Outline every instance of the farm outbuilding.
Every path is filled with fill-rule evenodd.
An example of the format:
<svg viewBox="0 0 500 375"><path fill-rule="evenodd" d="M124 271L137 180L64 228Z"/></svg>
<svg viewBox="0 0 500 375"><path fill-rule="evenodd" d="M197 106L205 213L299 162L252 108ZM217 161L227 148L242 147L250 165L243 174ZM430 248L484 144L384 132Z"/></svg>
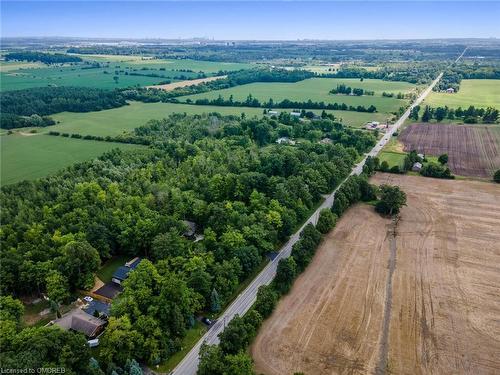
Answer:
<svg viewBox="0 0 500 375"><path fill-rule="evenodd" d="M419 172L422 168L422 164L423 163L418 162L414 163L412 167L412 171Z"/></svg>

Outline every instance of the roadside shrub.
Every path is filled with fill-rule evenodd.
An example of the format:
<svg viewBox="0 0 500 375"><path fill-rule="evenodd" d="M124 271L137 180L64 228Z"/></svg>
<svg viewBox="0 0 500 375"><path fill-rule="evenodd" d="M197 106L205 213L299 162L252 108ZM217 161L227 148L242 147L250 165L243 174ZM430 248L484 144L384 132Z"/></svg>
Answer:
<svg viewBox="0 0 500 375"><path fill-rule="evenodd" d="M328 232L335 226L337 217L330 209L323 209L320 213L319 219L316 227L318 231L324 234Z"/></svg>
<svg viewBox="0 0 500 375"><path fill-rule="evenodd" d="M268 285L264 285L259 288L257 294L256 301L254 305L255 310L264 318L266 318L271 314L275 307L278 301L279 297L278 293L274 290L272 286Z"/></svg>
<svg viewBox="0 0 500 375"><path fill-rule="evenodd" d="M496 183L500 183L500 169L498 170L494 173L493 179Z"/></svg>

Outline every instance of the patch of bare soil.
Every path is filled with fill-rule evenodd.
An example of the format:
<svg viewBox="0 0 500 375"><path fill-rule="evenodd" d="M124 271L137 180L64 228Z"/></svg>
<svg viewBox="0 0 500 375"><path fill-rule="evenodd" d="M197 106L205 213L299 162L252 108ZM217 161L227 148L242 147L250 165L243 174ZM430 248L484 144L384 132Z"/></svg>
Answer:
<svg viewBox="0 0 500 375"><path fill-rule="evenodd" d="M500 233L500 187L494 184L474 181L455 181L391 174L377 174L371 182L399 184L408 194L408 206L404 207L397 225L375 213L372 207L358 204L346 212L334 230L326 237L309 267L296 281L290 293L281 300L274 313L263 325L251 349L258 373L282 375L301 371L307 374L496 374L500 371Z"/></svg>
<svg viewBox="0 0 500 375"><path fill-rule="evenodd" d="M146 86L146 88L154 89L158 89L162 90L169 91L176 89L176 88L192 86L207 82L215 81L216 80L223 79L227 77L226 75L222 76L217 76L198 79L181 81L168 84L160 85L156 85Z"/></svg>

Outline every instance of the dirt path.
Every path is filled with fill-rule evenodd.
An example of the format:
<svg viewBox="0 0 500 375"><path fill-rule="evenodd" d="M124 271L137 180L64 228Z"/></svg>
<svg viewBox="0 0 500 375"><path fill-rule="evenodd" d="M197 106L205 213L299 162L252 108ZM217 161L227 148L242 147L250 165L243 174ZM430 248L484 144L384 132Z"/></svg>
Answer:
<svg viewBox="0 0 500 375"><path fill-rule="evenodd" d="M391 242L391 221L376 214L370 206L358 205L350 209L323 242L308 269L298 278L289 294L281 300L272 316L265 321L251 349L257 372L269 375L286 375L301 371L307 375L326 374L500 374L500 229L500 186L476 181L454 181L378 173L372 180L376 183L399 184L408 194L408 206L403 208L395 239Z"/></svg>
<svg viewBox="0 0 500 375"><path fill-rule="evenodd" d="M396 266L397 248L396 244L397 228L399 217L395 217L388 231L389 249L390 254L387 268L389 273L386 282L384 313L382 323L382 331L380 345L379 358L375 373L379 375L387 374L389 345L389 335L392 307L392 293L393 276Z"/></svg>
<svg viewBox="0 0 500 375"><path fill-rule="evenodd" d="M191 80L187 80L161 85L156 85L146 86L146 88L157 89L168 91L170 91L180 87L185 87L197 85L202 83L209 82L217 80L226 78L227 76L225 75L223 76L217 76L198 79Z"/></svg>

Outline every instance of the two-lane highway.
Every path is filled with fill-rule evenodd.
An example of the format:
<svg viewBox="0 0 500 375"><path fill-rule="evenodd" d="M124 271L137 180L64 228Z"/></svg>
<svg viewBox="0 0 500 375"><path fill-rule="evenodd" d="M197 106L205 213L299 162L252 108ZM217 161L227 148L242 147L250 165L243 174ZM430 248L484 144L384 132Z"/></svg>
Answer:
<svg viewBox="0 0 500 375"><path fill-rule="evenodd" d="M243 315L250 309L256 298L257 291L260 286L269 284L274 278L279 260L289 257L291 252L292 246L298 241L300 233L308 223L316 224L321 210L332 206L336 190L346 181L344 180L332 193L325 197L323 202L304 224L288 241L282 248L274 260L265 267L252 282L233 302L225 311L216 322L197 343L172 372L175 375L195 375L197 371L199 360L199 351L203 342L210 344L218 344L219 341L218 336L235 315ZM362 172L367 156L375 157L391 138L393 134L397 131L409 116L412 108L421 103L441 78L442 72L420 95L398 120L384 135L368 154L366 154L364 159L353 167L351 175L358 175Z"/></svg>

